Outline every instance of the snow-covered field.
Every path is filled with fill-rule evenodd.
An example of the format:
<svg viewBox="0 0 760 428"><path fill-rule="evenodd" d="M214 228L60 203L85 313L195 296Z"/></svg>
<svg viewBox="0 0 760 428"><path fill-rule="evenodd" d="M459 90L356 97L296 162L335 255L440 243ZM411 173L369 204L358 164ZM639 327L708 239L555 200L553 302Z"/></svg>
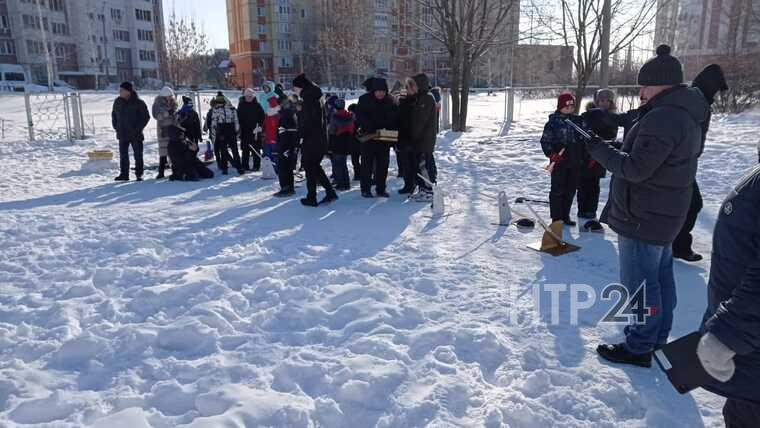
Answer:
<svg viewBox="0 0 760 428"><path fill-rule="evenodd" d="M431 219L429 207L394 196L388 200L364 200L356 188L328 208L304 208L296 201L271 198L277 184L254 175L221 177L198 183L144 181L114 184L115 170L93 175L80 169L89 149L116 147L107 123L112 96L104 96L87 109L92 115L99 105L96 137L78 142L52 141L25 142L23 129L0 143L0 426L96 427L310 427L507 426L511 427L722 426L721 399L703 391L679 397L659 369L624 368L602 363L593 350L600 341L620 339L621 327L596 323L612 302L600 302L580 313L578 325L571 324L567 295L560 296L559 323L552 323L548 298L536 307L533 290L546 284L588 284L596 290L618 280L615 234L589 236L566 230L583 250L557 259L525 248L541 234L496 226L497 208L490 196L504 190L510 197L525 196L546 199L549 182L538 140L550 103L536 103L532 119L524 112L506 137L498 137L504 96L476 96L472 101L472 133L441 135L437 155L441 183L448 193L446 218ZM695 330L704 311L712 227L721 200L742 172L754 164L759 114L715 118L698 177L706 200L696 230L696 250L709 256L699 264L676 263L679 302L673 338ZM0 99L4 117L24 111L17 98ZM145 149L149 165L158 161L154 142Z"/></svg>

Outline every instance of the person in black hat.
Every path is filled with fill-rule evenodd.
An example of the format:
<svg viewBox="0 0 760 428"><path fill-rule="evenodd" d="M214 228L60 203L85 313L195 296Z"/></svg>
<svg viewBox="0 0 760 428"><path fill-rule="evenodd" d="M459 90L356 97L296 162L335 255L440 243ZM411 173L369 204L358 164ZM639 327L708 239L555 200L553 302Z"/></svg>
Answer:
<svg viewBox="0 0 760 428"><path fill-rule="evenodd" d="M672 244L684 223L691 199L691 191L695 178L702 137L701 125L707 118L709 107L702 93L683 84L683 70L680 61L671 55L669 46L663 44L657 48L657 55L645 63L639 71L640 97L644 105L639 110L639 120L628 133L620 150L608 145L600 137L586 143L589 154L612 174L610 197L600 219L618 234L620 282L627 288L635 320L625 328L625 342L599 345L597 351L601 357L611 362L650 367L653 350L667 342L672 325L676 299L676 287L673 270Z"/></svg>
<svg viewBox="0 0 760 428"><path fill-rule="evenodd" d="M302 149L302 163L306 172L307 190L307 196L301 199L302 205L315 207L324 204L328 204L339 199L330 181L322 167L321 163L327 151L326 142L326 129L320 100L323 96L321 89L309 80L305 75L301 74L294 79L292 84L294 93L303 99L302 111L299 116L299 130L303 140ZM325 189L326 195L321 201L317 202L317 185L321 185Z"/></svg>
<svg viewBox="0 0 760 428"><path fill-rule="evenodd" d="M692 249L693 238L691 233L696 223L697 217L703 206L703 199L698 185L695 179L693 186L692 198L685 223L673 243L673 257L689 262L696 262L702 260L703 256L695 252ZM704 68L695 78L692 83L692 87L699 88L710 106L714 103L714 99L718 92L728 90L728 88L723 71L719 65L715 64L711 64ZM707 118L702 124L702 144L699 153L702 154L711 118L711 112L709 112Z"/></svg>
<svg viewBox="0 0 760 428"><path fill-rule="evenodd" d="M112 127L116 132L119 143L120 167L120 173L114 180L119 181L128 181L130 168L129 153L129 147L132 147L135 164L136 181L141 181L144 170L143 153L144 129L150 121L150 115L144 101L140 99L131 82L123 82L120 86L119 95L114 101L112 111Z"/></svg>
<svg viewBox="0 0 760 428"><path fill-rule="evenodd" d="M398 107L393 99L388 93L388 88L386 80L381 78L375 78L372 85L373 92L360 97L357 108L357 122L361 127L364 134L372 134L381 129L398 130ZM361 188L362 196L366 198L373 198L371 190L374 164L374 183L378 197L390 197L386 190L386 183L389 165L390 153L390 143L372 139L362 143L361 158Z"/></svg>

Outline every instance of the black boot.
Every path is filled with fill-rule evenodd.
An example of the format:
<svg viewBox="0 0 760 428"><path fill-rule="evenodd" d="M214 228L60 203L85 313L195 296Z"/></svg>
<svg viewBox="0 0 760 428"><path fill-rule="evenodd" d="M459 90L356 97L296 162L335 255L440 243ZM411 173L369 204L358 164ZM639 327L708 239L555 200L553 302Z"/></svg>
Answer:
<svg viewBox="0 0 760 428"><path fill-rule="evenodd" d="M563 220L564 224L570 226L576 226L577 224L576 222L571 220L571 219L568 218Z"/></svg>
<svg viewBox="0 0 760 428"><path fill-rule="evenodd" d="M316 199L316 197L305 197L307 198L302 198L300 201L302 205L312 207L316 207L319 205Z"/></svg>
<svg viewBox="0 0 760 428"><path fill-rule="evenodd" d="M293 188L283 188L278 192L273 195L274 197L283 198L292 196L296 193L295 192Z"/></svg>
<svg viewBox="0 0 760 428"><path fill-rule="evenodd" d="M334 191L332 192L328 192L326 196L319 202L319 205L326 205L331 203L334 201L338 200L338 196Z"/></svg>
<svg viewBox="0 0 760 428"><path fill-rule="evenodd" d="M121 174L113 179L116 181L129 181L129 176L127 175Z"/></svg>
<svg viewBox="0 0 760 428"><path fill-rule="evenodd" d="M159 163L158 174L155 179L163 179L165 176L165 171L167 164L167 157L165 156L160 156Z"/></svg>
<svg viewBox="0 0 760 428"><path fill-rule="evenodd" d="M702 260L703 256L691 250L687 253L673 253L673 257L679 259L689 262L697 262Z"/></svg>
<svg viewBox="0 0 760 428"><path fill-rule="evenodd" d="M598 354L604 359L614 363L626 364L649 368L651 365L652 353L638 354L632 353L625 348L624 343L611 345L607 344L598 345L597 350Z"/></svg>

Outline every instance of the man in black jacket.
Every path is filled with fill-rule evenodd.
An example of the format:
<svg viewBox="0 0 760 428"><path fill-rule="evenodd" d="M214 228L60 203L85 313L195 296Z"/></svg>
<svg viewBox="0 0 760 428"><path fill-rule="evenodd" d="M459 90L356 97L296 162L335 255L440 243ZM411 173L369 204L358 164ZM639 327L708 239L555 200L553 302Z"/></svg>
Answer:
<svg viewBox="0 0 760 428"><path fill-rule="evenodd" d="M639 71L640 96L644 105L640 110L640 118L625 138L622 150L618 150L598 139L588 143L587 148L592 157L613 174L609 200L601 218L619 235L620 282L627 288L636 315L634 322L625 328L625 343L598 346L597 351L603 358L613 362L649 367L653 350L667 341L672 326L676 295L671 245L684 222L691 199L690 191L695 178L702 137L701 123L707 118L708 105L700 91L683 85L683 70L680 61L671 55L669 46L661 45L657 50L657 56L645 63Z"/></svg>
<svg viewBox="0 0 760 428"><path fill-rule="evenodd" d="M373 91L371 95L366 94L360 97L357 108L357 121L365 134L371 134L381 129L398 129L397 105L393 99L388 93L388 88L386 80L381 78L373 78ZM361 185L362 196L368 198L374 197L371 191L372 181L372 167L374 164L374 180L377 196L389 198L386 187L390 155L390 143L376 140L370 140L363 143L362 147L361 166L362 170Z"/></svg>
<svg viewBox="0 0 760 428"><path fill-rule="evenodd" d="M257 131L263 123L265 114L263 109L256 99L254 92L250 87L244 90L244 95L239 99L237 111L241 133L241 145L242 157L241 162L244 170L258 171L260 169L262 144ZM249 164L253 153L253 169Z"/></svg>
<svg viewBox="0 0 760 428"><path fill-rule="evenodd" d="M309 80L305 75L301 74L294 79L292 84L294 93L303 99L303 108L300 116L299 129L303 140L302 151L302 163L306 172L307 190L307 196L301 199L302 205L315 207L322 204L328 204L339 199L329 179L322 168L321 163L327 150L325 138L326 132L322 109L320 102L322 95L321 89ZM317 203L317 185L321 185L325 189L326 195L321 201Z"/></svg>
<svg viewBox="0 0 760 428"><path fill-rule="evenodd" d="M435 99L430 92L429 78L424 74L417 74L412 80L416 95L411 112L410 136L412 142L413 160L409 166L410 170L406 175L415 180L419 189L416 199L423 201L432 201L432 188L428 182L436 184L437 172L434 160L434 154L438 125L438 118ZM422 175L425 179L420 178L417 174Z"/></svg>
<svg viewBox="0 0 760 428"><path fill-rule="evenodd" d="M128 147L132 147L135 163L135 172L137 181L141 181L144 170L143 155L143 144L144 138L143 131L151 118L146 105L140 98L130 82L123 82L120 86L119 95L113 103L112 116L112 126L116 132L119 143L120 165L120 174L114 180L119 181L128 181L130 165Z"/></svg>
<svg viewBox="0 0 760 428"><path fill-rule="evenodd" d="M695 179L693 186L691 203L688 211L686 220L678 235L673 243L673 257L690 262L696 262L702 260L702 256L694 252L692 248L693 238L691 233L696 223L697 217L703 206L703 199L697 182ZM716 64L711 64L706 67L696 76L692 83L692 87L698 88L703 94L711 107L718 92L728 90L728 87L722 70L720 66ZM711 119L711 113L708 113L708 117L702 124L702 143L700 151L700 156L703 151L705 142Z"/></svg>

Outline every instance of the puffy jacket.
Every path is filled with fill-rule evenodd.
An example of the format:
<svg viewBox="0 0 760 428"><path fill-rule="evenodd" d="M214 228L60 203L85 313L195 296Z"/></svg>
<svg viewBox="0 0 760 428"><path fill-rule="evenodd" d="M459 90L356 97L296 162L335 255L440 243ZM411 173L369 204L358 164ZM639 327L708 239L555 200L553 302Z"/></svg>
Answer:
<svg viewBox="0 0 760 428"><path fill-rule="evenodd" d="M236 136L240 133L240 128L236 109L227 101L224 105L220 104L216 104L214 108L211 111L211 124L209 128L210 132L210 137L213 142L216 137L216 134L223 128L233 131Z"/></svg>
<svg viewBox="0 0 760 428"><path fill-rule="evenodd" d="M410 132L414 150L419 153L433 153L435 146L438 127L438 117L435 98L429 91L429 80L425 74L420 74L413 77L418 88L418 92L413 104L411 125Z"/></svg>
<svg viewBox="0 0 760 428"><path fill-rule="evenodd" d="M702 136L701 124L707 117L708 105L700 91L680 84L653 97L641 110L640 118L627 135L621 151L603 143L588 144L588 149L592 157L613 174L609 200L600 219L609 225L618 234L652 244L664 246L671 244L683 225L691 200Z"/></svg>
<svg viewBox="0 0 760 428"><path fill-rule="evenodd" d="M607 141L612 141L616 140L619 126L607 117L615 113L614 111L598 108L592 103L590 103L587 110L581 116L585 128L591 130L598 136ZM584 152L583 163L580 176L588 178L601 178L606 176L606 170L598 162L594 161L584 147Z"/></svg>
<svg viewBox="0 0 760 428"><path fill-rule="evenodd" d="M548 121L545 125L543 133L540 141L542 149L545 155L549 157L553 154L559 154L564 148L563 159L559 164L570 167L579 167L583 159L584 153L584 143L573 127L564 121L569 119L580 124L580 117L556 112L550 115Z"/></svg>
<svg viewBox="0 0 760 428"><path fill-rule="evenodd" d="M355 124L353 114L344 109L340 110L336 110L332 115L328 129L329 141L329 149L333 154L347 155L351 153L354 144Z"/></svg>
<svg viewBox="0 0 760 428"><path fill-rule="evenodd" d="M715 335L719 340L736 353L734 359L736 371L732 379L725 383L716 381L704 387L709 390L727 397L759 403L758 382L760 378L760 165L745 177L723 203L714 229L712 258L708 288L708 306L703 319L701 330Z"/></svg>
<svg viewBox="0 0 760 428"><path fill-rule="evenodd" d="M293 150L297 147L299 138L298 126L295 109L291 106L286 108L282 108L280 112L280 119L275 151L283 156L289 154L288 152Z"/></svg>
<svg viewBox="0 0 760 428"><path fill-rule="evenodd" d="M157 135L159 150L159 156L168 156L169 128L177 123L177 105L176 100L172 97L165 97L157 96L152 106L152 114L157 123Z"/></svg>
<svg viewBox="0 0 760 428"><path fill-rule="evenodd" d="M400 149L406 149L413 150L414 144L412 136L412 124L414 107L416 103L417 94L400 97L398 104L398 138L397 147Z"/></svg>
<svg viewBox="0 0 760 428"><path fill-rule="evenodd" d="M372 133L380 129L398 130L399 126L398 121L398 107L390 95L386 95L383 99L379 100L372 93L361 95L358 102L356 117L357 122L365 134ZM376 78L373 83L374 87L387 89L387 84L384 85L384 80Z"/></svg>
<svg viewBox="0 0 760 428"><path fill-rule="evenodd" d="M245 134L252 133L256 128L258 126L262 125L264 120L265 114L263 108L254 97L251 102L247 102L244 97L240 97L238 102L237 111L241 132Z"/></svg>
<svg viewBox="0 0 760 428"><path fill-rule="evenodd" d="M150 120L150 115L144 101L138 97L138 93L133 91L128 101L118 96L114 101L112 111L112 125L117 135L117 139L121 141L144 141L144 136L143 131Z"/></svg>
<svg viewBox="0 0 760 428"><path fill-rule="evenodd" d="M303 147L304 153L308 152L317 155L326 151L326 127L324 121L322 107L320 100L323 94L320 88L309 81L302 90L300 96L303 99L302 110L299 116L299 128L303 141Z"/></svg>
<svg viewBox="0 0 760 428"><path fill-rule="evenodd" d="M185 129L185 136L191 141L197 143L202 140L201 122L198 114L192 107L184 106L178 113L178 121L180 126Z"/></svg>

